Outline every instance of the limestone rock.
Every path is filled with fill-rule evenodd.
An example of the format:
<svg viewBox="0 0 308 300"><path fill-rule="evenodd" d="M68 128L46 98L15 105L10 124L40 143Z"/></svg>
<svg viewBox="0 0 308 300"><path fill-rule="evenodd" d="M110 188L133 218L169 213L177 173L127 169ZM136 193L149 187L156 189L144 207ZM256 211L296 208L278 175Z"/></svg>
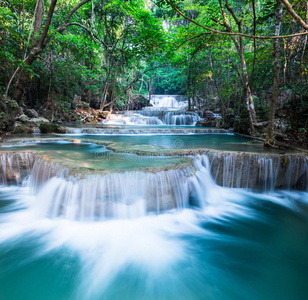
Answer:
<svg viewBox="0 0 308 300"><path fill-rule="evenodd" d="M27 122L37 125L43 123L49 123L49 120L45 118L41 117L37 117L39 118L35 118L29 119L29 121Z"/></svg>
<svg viewBox="0 0 308 300"><path fill-rule="evenodd" d="M17 116L17 120L18 120L25 123L26 122L28 122L30 120L29 117L24 114L21 114L18 118Z"/></svg>
<svg viewBox="0 0 308 300"><path fill-rule="evenodd" d="M39 116L37 112L33 109L27 109L26 111L26 115L31 118L38 118Z"/></svg>
<svg viewBox="0 0 308 300"><path fill-rule="evenodd" d="M20 122L16 122L14 125L14 133L20 134L21 133L26 133L27 131L27 127L21 123Z"/></svg>

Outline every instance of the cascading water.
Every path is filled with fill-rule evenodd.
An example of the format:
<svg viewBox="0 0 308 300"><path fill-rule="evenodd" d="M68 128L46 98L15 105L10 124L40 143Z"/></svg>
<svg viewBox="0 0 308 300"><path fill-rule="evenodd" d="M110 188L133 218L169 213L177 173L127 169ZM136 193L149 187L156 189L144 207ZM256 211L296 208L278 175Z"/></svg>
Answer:
<svg viewBox="0 0 308 300"><path fill-rule="evenodd" d="M184 110L187 106L187 101L181 99L181 101L176 100L176 98L183 98L183 96L174 96L152 95L150 103L154 106L150 107L146 107L144 110L136 112L131 112L129 111L122 114L114 114L108 115L106 120L103 121L103 124L118 125L184 125L188 126L195 125L197 121L203 120L196 112L188 112Z"/></svg>
<svg viewBox="0 0 308 300"><path fill-rule="evenodd" d="M187 100L183 100L184 96L172 95L152 95L151 98L150 102L153 106L153 108L159 108L166 109L175 108L179 109L187 107ZM178 101L181 99L182 101Z"/></svg>
<svg viewBox="0 0 308 300"><path fill-rule="evenodd" d="M198 121L202 120L197 113L179 113L175 112L171 111L173 112L167 112L164 117L164 123L170 125L195 125L197 122Z"/></svg>
<svg viewBox="0 0 308 300"><path fill-rule="evenodd" d="M106 120L103 121L103 124L118 125L184 125L186 126L195 125L197 121L203 120L196 112L176 111L172 111L164 110L166 111L154 110L146 110L142 111L138 111L138 113L134 113L128 112L121 114L109 115Z"/></svg>
<svg viewBox="0 0 308 300"><path fill-rule="evenodd" d="M44 203L39 207L44 216L48 216L52 218L62 217L73 220L92 221L99 221L107 219L128 218L134 218L143 216L154 213L157 214L173 209L182 210L191 206L190 200L194 199L192 203L198 207L202 207L205 204L200 202L201 194L205 196L209 191L213 190L215 185L207 169L200 162L193 168L179 169L160 172L156 173L134 172L114 173L102 176L98 175L87 176L86 178L82 179L58 177L48 181L41 189L38 198L44 195Z"/></svg>
<svg viewBox="0 0 308 300"><path fill-rule="evenodd" d="M114 114L108 115L107 119L103 121L103 124L118 125L162 125L164 124L160 119L156 117L152 117L142 116L141 114L133 113L131 114L128 113L124 114Z"/></svg>
<svg viewBox="0 0 308 300"><path fill-rule="evenodd" d="M29 152L13 153L9 152L5 153L0 153L0 185L17 184L22 183L26 176L28 176L36 158L35 154Z"/></svg>
<svg viewBox="0 0 308 300"><path fill-rule="evenodd" d="M206 299L225 300L251 299L256 300L288 299L306 300L307 261L308 193L296 191L278 191L275 187L307 189L308 181L307 155L274 156L210 152L201 156L196 156L192 166L153 173L137 171L80 177L70 175L66 169L55 163L44 160L37 155L21 154L11 159L12 153L1 153L2 180L8 176L7 165L11 166L11 172L24 174L18 178L26 178L30 171L30 178L20 187L21 181L2 181L0 192L0 298L4 300L37 300L46 299L69 300L91 300L110 299L133 300L145 299L150 300ZM255 193L248 189L229 188L240 187L256 188L269 193ZM27 164L8 163L20 158L27 160Z"/></svg>

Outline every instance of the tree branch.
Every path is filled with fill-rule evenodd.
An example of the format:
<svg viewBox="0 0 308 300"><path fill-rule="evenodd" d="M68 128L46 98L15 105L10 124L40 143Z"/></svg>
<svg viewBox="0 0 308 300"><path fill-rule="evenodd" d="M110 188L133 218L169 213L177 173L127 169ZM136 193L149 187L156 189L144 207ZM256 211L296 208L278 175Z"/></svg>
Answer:
<svg viewBox="0 0 308 300"><path fill-rule="evenodd" d="M295 12L292 6L288 1L289 0L281 0L281 1L285 6L287 10L289 13L303 29L308 30L308 23L307 25L303 19Z"/></svg>
<svg viewBox="0 0 308 300"><path fill-rule="evenodd" d="M308 32L303 32L289 35L279 36L258 36L245 34L241 33L231 32L224 32L210 28L199 23L192 19L188 17L176 7L168 0L165 0L165 2L181 15L183 17L190 22L198 26L211 32L211 33L215 33L223 35L234 36L243 36L241 37L260 39L266 40L286 38L300 36L307 35L308 33ZM287 1L285 0L280 0L283 1ZM307 27L308 29L308 24Z"/></svg>
<svg viewBox="0 0 308 300"><path fill-rule="evenodd" d="M92 35L92 37L98 41L99 41L107 50L109 46L95 34L90 29L83 25L79 23L76 22L66 23L66 28L70 26L76 26L80 27L85 30Z"/></svg>

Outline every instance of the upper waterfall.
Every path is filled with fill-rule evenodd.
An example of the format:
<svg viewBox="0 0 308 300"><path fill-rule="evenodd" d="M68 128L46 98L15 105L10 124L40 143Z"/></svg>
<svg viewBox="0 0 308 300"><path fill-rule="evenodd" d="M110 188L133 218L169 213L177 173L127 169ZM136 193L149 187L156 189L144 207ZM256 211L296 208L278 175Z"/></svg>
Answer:
<svg viewBox="0 0 308 300"><path fill-rule="evenodd" d="M173 108L182 109L187 107L187 101L185 96L177 95L152 95L151 98L150 103L154 106L152 107L156 109L159 108L163 108L168 109Z"/></svg>
<svg viewBox="0 0 308 300"><path fill-rule="evenodd" d="M114 114L108 115L107 119L103 121L103 124L118 125L158 125L187 126L192 126L202 119L197 112L193 112L187 111L187 100L185 96L177 95L152 95L150 101L151 106L147 107L140 111L127 111L120 114Z"/></svg>

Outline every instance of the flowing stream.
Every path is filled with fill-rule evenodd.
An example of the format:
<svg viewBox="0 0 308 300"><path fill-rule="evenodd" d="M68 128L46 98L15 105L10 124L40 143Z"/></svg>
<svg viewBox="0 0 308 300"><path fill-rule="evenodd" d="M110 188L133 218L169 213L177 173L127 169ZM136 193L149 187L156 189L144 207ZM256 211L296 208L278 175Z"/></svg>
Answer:
<svg viewBox="0 0 308 300"><path fill-rule="evenodd" d="M99 132L88 133L87 128L79 128L79 132L50 136L14 140L1 147L0 158L0 300L115 300L274 300L307 300L308 262L308 157L302 154L273 152L257 153L261 143L229 134L184 134L144 134L136 133L107 135L102 126Z"/></svg>

